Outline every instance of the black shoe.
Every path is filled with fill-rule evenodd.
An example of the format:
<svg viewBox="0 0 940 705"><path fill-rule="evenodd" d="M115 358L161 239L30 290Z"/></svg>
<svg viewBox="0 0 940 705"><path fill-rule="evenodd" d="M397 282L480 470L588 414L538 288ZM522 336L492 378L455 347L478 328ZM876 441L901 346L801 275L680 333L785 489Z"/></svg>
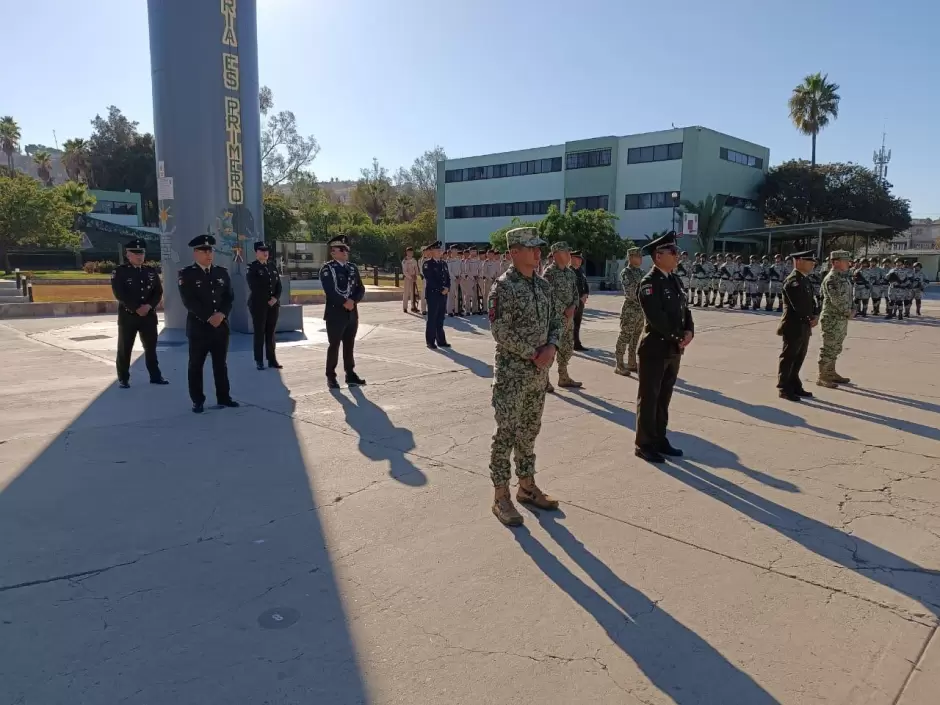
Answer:
<svg viewBox="0 0 940 705"><path fill-rule="evenodd" d="M129 381L121 380L119 380L119 388L123 389L127 389L131 387L130 386Z"/></svg>
<svg viewBox="0 0 940 705"><path fill-rule="evenodd" d="M799 402L801 401L800 397L794 394L783 390L778 391L778 396L783 399L793 402Z"/></svg>
<svg viewBox="0 0 940 705"><path fill-rule="evenodd" d="M155 378L150 380L150 384L159 385L168 385L169 381L162 377L158 377L160 378Z"/></svg>
<svg viewBox="0 0 940 705"><path fill-rule="evenodd" d="M435 344L427 344L427 348L433 350L439 349L437 348L439 347Z"/></svg>
<svg viewBox="0 0 940 705"><path fill-rule="evenodd" d="M327 385L329 389L340 389L340 385L335 378L332 377L327 379Z"/></svg>
<svg viewBox="0 0 940 705"><path fill-rule="evenodd" d="M456 315L453 313L447 313L448 317L453 317Z"/></svg>
<svg viewBox="0 0 940 705"><path fill-rule="evenodd" d="M192 406L192 412L195 413L200 414L204 412L204 404L202 403L194 403Z"/></svg>
<svg viewBox="0 0 940 705"><path fill-rule="evenodd" d="M421 313L422 316L426 316L428 315L426 311Z"/></svg>
<svg viewBox="0 0 940 705"><path fill-rule="evenodd" d="M366 380L361 378L355 373L347 373L345 380L348 385L366 385Z"/></svg>
<svg viewBox="0 0 940 705"><path fill-rule="evenodd" d="M637 446L634 452L635 456L651 463L664 463L665 459L663 455L657 451L649 448L644 448Z"/></svg>
<svg viewBox="0 0 940 705"><path fill-rule="evenodd" d="M444 342L442 343L438 343L437 346L441 348L452 348L451 344L447 343L448 342Z"/></svg>
<svg viewBox="0 0 940 705"><path fill-rule="evenodd" d="M282 365L276 361L270 361L268 362L268 366L269 368L278 369L282 369L284 365Z"/></svg>
<svg viewBox="0 0 940 705"><path fill-rule="evenodd" d="M573 350L578 351L587 351L590 350L582 345L578 344L573 347Z"/></svg>
<svg viewBox="0 0 940 705"><path fill-rule="evenodd" d="M672 457L681 457L684 455L683 451L674 447L666 440L655 449L662 455Z"/></svg>
<svg viewBox="0 0 940 705"><path fill-rule="evenodd" d="M778 306L775 310L776 312L781 313L783 310L781 306Z"/></svg>
<svg viewBox="0 0 940 705"><path fill-rule="evenodd" d="M795 395L801 398L813 398L813 394L803 389L799 389L794 392Z"/></svg>
<svg viewBox="0 0 940 705"><path fill-rule="evenodd" d="M260 371L265 369L265 367L263 363L261 362L257 362L256 365L256 369Z"/></svg>
<svg viewBox="0 0 940 705"><path fill-rule="evenodd" d="M220 407L229 408L237 408L241 405L238 402L232 399L228 399L226 400L220 400L217 405Z"/></svg>

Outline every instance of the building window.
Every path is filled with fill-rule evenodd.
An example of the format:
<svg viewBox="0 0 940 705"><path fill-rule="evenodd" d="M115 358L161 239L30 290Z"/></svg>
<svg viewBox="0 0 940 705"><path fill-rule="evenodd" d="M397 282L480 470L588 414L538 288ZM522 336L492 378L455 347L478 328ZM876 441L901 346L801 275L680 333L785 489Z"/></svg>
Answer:
<svg viewBox="0 0 940 705"><path fill-rule="evenodd" d="M657 208L672 208L673 204L672 191L668 192L659 192L639 194L630 194L626 195L624 208L627 210L635 210ZM681 198L681 194L677 191L676 205Z"/></svg>
<svg viewBox="0 0 940 705"><path fill-rule="evenodd" d="M674 160L682 159L683 153L683 142L651 146L637 147L628 149L628 164L634 164Z"/></svg>
<svg viewBox="0 0 940 705"><path fill-rule="evenodd" d="M763 169L763 160L762 158L749 155L722 147L719 155L721 159L746 166L759 169Z"/></svg>
<svg viewBox="0 0 940 705"><path fill-rule="evenodd" d="M137 205L133 203L123 202L118 202L106 200L98 200L92 208L92 213L119 215L126 215L137 216Z"/></svg>
<svg viewBox="0 0 940 705"><path fill-rule="evenodd" d="M484 204L461 206L445 207L445 219L454 219L529 216L541 216L547 214L550 206L561 207L558 200L541 200L536 201L504 203Z"/></svg>
<svg viewBox="0 0 940 705"><path fill-rule="evenodd" d="M575 169L608 166L611 164L611 148L577 152L570 152L566 154L566 169L570 170Z"/></svg>
<svg viewBox="0 0 940 705"><path fill-rule="evenodd" d="M589 210L608 209L609 197L606 195L598 195L600 196L580 197L566 199L566 203L574 202L574 211Z"/></svg>
<svg viewBox="0 0 940 705"><path fill-rule="evenodd" d="M562 172L562 157L550 158L498 164L460 169L445 170L445 183L451 183L498 178L556 172Z"/></svg>
<svg viewBox="0 0 940 705"><path fill-rule="evenodd" d="M726 195L726 206L733 208L737 208L752 211L758 211L759 207L757 201L753 199L751 199Z"/></svg>

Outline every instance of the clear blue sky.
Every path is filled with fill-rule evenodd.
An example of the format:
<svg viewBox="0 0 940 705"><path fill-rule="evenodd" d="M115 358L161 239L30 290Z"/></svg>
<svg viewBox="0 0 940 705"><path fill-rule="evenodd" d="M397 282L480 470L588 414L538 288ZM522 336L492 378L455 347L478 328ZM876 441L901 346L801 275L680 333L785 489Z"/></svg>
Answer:
<svg viewBox="0 0 940 705"><path fill-rule="evenodd" d="M617 135L699 124L768 146L772 163L810 155L810 141L793 130L787 116L788 93L806 74L821 70L841 85L841 117L819 136L819 161L853 161L869 166L885 124L893 154L888 174L898 194L910 199L915 216L940 217L940 116L940 50L937 46L940 4L934 0L791 0L784 2L741 0L649 2L609 0L259 0L260 81L273 89L276 109L293 109L304 133L314 133L323 148L313 167L320 178L352 178L375 157L392 171L438 143L453 157L531 147L602 135ZM4 12L4 56L19 58L0 80L0 114L12 114L21 125L24 142L52 143L53 128L61 140L90 133L89 119L114 103L146 130L153 129L145 0L35 0L10 3Z"/></svg>

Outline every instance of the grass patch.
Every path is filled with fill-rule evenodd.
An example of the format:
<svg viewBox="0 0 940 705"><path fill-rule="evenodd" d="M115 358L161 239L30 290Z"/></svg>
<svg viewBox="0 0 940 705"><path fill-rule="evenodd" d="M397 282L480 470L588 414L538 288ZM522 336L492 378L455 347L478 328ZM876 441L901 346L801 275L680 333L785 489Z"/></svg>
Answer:
<svg viewBox="0 0 940 705"><path fill-rule="evenodd" d="M110 301L115 299L109 284L95 285L43 285L38 283L33 286L34 302L61 302L84 301Z"/></svg>
<svg viewBox="0 0 940 705"><path fill-rule="evenodd" d="M40 281L44 279L90 280L110 281L110 274L88 274L82 271L74 270L64 270L60 271L54 270L31 270L30 275L34 281ZM15 274L0 274L0 279L10 280L15 279Z"/></svg>

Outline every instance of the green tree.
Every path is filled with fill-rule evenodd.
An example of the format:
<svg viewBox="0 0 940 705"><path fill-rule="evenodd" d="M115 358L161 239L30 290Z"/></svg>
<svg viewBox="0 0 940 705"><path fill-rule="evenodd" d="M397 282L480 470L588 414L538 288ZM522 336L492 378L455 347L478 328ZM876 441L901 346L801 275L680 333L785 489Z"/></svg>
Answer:
<svg viewBox="0 0 940 705"><path fill-rule="evenodd" d="M359 208L369 216L373 223L377 223L381 216L386 212L393 193L393 188L386 168L381 166L375 157L370 168L361 169L361 176L352 194L352 203Z"/></svg>
<svg viewBox="0 0 940 705"><path fill-rule="evenodd" d="M501 252L507 251L507 244L506 235L508 231L516 228L525 227L540 228L541 223L536 221L523 221L518 217L513 217L510 224L493 232L490 237L490 243L493 248Z"/></svg>
<svg viewBox="0 0 940 705"><path fill-rule="evenodd" d="M63 248L76 248L80 243L80 236L72 228L79 209L66 200L62 187L44 188L36 179L0 177L0 260L5 270L9 270L8 254L11 248L33 246Z"/></svg>
<svg viewBox="0 0 940 705"><path fill-rule="evenodd" d="M550 206L548 213L540 223L539 228L543 238L550 244L557 241L565 241L574 249L582 250L586 256L602 261L613 258L622 258L631 243L622 239L617 232L615 222L618 217L605 209L589 210L575 210L574 202L569 202L564 213L554 206Z"/></svg>
<svg viewBox="0 0 940 705"><path fill-rule="evenodd" d="M418 211L436 208L437 184L437 165L439 161L444 161L447 157L443 148L436 145L433 149L425 151L422 155L416 158L409 169L401 168L397 171L394 180L394 184L397 190L407 193L413 197Z"/></svg>
<svg viewBox="0 0 940 705"><path fill-rule="evenodd" d="M0 148L7 157L7 165L11 176L15 175L15 167L13 155L17 153L21 136L19 127L12 116L5 116L0 119Z"/></svg>
<svg viewBox="0 0 940 705"><path fill-rule="evenodd" d="M64 150L62 156L62 163L70 180L75 181L88 181L89 167L89 150L88 141L82 138L68 139L63 144Z"/></svg>
<svg viewBox="0 0 940 705"><path fill-rule="evenodd" d="M321 149L313 135L305 137L298 132L296 117L292 111L282 111L268 116L274 105L273 92L266 86L261 88L260 97L261 114L268 119L262 130L261 140L262 175L264 183L269 186L273 186L294 180L302 174L309 173L307 168L313 161Z"/></svg>
<svg viewBox="0 0 940 705"><path fill-rule="evenodd" d="M299 221L286 198L275 192L271 191L263 195L264 227L265 239L269 244L279 240L287 240L291 238L291 233L297 225Z"/></svg>
<svg viewBox="0 0 940 705"><path fill-rule="evenodd" d="M405 223L413 218L415 211L415 201L408 193L398 193L392 205L392 216L395 221L399 223Z"/></svg>
<svg viewBox="0 0 940 705"><path fill-rule="evenodd" d="M696 203L684 199L681 204L684 211L699 215L697 242L699 251L705 253L711 253L716 238L733 209L727 206L727 196L722 195L714 196L710 194L703 200Z"/></svg>
<svg viewBox="0 0 940 705"><path fill-rule="evenodd" d="M46 150L39 150L33 154L32 159L37 168L37 173L40 180L45 186L52 186L52 165L51 156Z"/></svg>
<svg viewBox="0 0 940 705"><path fill-rule="evenodd" d="M83 183L75 181L67 181L57 187L64 201L76 211L76 214L90 213L97 201L97 198L89 192L87 186Z"/></svg>
<svg viewBox="0 0 940 705"><path fill-rule="evenodd" d="M828 76L818 72L805 77L802 83L794 88L789 101L789 112L790 118L796 128L805 135L811 136L812 142L811 165L816 166L816 143L819 132L838 116L840 97L838 93L839 85L828 81Z"/></svg>

